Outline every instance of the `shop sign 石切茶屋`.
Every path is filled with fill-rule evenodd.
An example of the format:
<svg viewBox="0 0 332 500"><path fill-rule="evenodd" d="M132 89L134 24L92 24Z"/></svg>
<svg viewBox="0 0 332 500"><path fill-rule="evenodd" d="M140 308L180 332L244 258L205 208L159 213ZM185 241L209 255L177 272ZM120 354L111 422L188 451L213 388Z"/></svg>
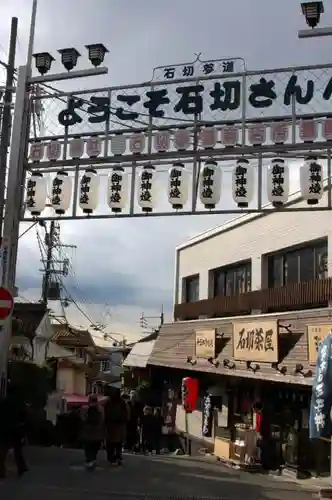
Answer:
<svg viewBox="0 0 332 500"><path fill-rule="evenodd" d="M206 359L215 357L215 339L216 335L215 329L210 330L196 330L195 347L195 352L196 358L206 358Z"/></svg>
<svg viewBox="0 0 332 500"><path fill-rule="evenodd" d="M267 362L271 363L278 362L278 326L276 321L256 321L248 323L240 322L233 323L233 355L235 360L263 362Z"/></svg>

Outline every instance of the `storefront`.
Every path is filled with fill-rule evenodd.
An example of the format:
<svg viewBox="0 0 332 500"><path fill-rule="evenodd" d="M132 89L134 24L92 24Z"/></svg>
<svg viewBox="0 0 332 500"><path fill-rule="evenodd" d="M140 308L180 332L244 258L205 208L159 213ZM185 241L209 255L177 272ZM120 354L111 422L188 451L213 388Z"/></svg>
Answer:
<svg viewBox="0 0 332 500"><path fill-rule="evenodd" d="M300 312L217 319L179 322L163 326L148 364L161 366L170 373L176 372L177 386L180 378L189 375L199 379L201 387L200 420L202 425L201 438L205 439L203 428L204 395L207 388L216 387L219 391L219 404L213 408L214 417L211 434L214 442L214 454L221 458L249 464L258 463L268 469L280 469L286 467L295 471L301 476L326 474L329 470L329 443L309 441L308 425L311 390L319 342L327 333L330 319L328 310L309 310Z"/></svg>

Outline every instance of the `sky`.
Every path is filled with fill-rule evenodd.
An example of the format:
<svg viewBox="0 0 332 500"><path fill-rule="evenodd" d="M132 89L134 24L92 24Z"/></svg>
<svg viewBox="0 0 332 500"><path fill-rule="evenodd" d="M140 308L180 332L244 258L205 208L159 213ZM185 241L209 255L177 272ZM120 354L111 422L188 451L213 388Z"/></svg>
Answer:
<svg viewBox="0 0 332 500"><path fill-rule="evenodd" d="M200 52L205 60L242 56L250 70L330 62L331 40L327 38L300 40L297 35L298 30L306 27L299 0L235 0L231 2L187 0L176 1L94 0L39 0L34 52L48 51L56 55L59 48L74 46L84 55L84 44L102 42L110 51L105 62L110 70L108 75L75 82L59 84L59 88L70 90L132 84L150 80L154 67L193 61L195 53ZM86 326L90 323L102 322L107 332L118 332L131 340L144 334L139 321L142 311L146 317L157 317L163 304L167 321L172 319L172 309L175 247L196 234L221 224L231 216L206 215L202 216L143 219L105 220L61 222L61 242L78 246L75 250L68 249L66 253L71 259L70 273L63 283L85 315L73 304L66 309L67 318L73 324ZM19 289L20 300L40 300L40 254L35 227L20 239L17 282ZM25 64L30 18L29 0L12 0L0 6L0 58L6 59L11 15L19 17L19 36L17 64ZM326 3L326 11L320 26L332 24L332 7ZM165 174L159 174L161 208L167 201L163 199L166 180ZM229 182L226 178L222 205L225 209L230 199ZM290 178L292 191L298 188L297 173ZM89 63L87 58L81 56L79 70ZM59 312L59 305L51 301L50 306L55 312ZM57 60L51 70L63 71ZM149 327L157 326L158 318L148 321ZM53 117L51 113L45 118L51 128ZM21 233L27 229L27 224L22 224ZM38 229L42 239L43 231Z"/></svg>

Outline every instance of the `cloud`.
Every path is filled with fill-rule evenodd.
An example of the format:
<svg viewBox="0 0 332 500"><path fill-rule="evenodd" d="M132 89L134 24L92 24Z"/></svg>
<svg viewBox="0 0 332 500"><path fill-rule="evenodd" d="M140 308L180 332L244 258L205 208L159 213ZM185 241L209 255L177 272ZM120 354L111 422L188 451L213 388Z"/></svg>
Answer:
<svg viewBox="0 0 332 500"><path fill-rule="evenodd" d="M194 60L194 52L201 52L204 59L240 56L244 58L248 69L322 63L330 60L330 41L322 39L302 40L297 39L297 31L306 26L297 0L280 0L276 2L234 0L225 7L219 0L211 0L203 4L197 0L169 0L165 2L144 1L144 10L136 0L121 2L75 0L44 0L39 2L36 33L35 51L50 51L57 59L52 70L63 71L57 49L67 46L74 46L83 53L77 68L82 69L88 64L84 44L102 41L110 51L107 60L110 75L73 82L62 82L59 88L69 90L131 84L150 80L153 67ZM61 222L61 239L63 243L77 245L77 250L56 251L57 258L66 255L72 259L72 269L64 283L70 294L93 321L107 320L112 331L124 330L128 334L139 334L139 317L143 311L150 316L157 316L163 303L168 320L172 318L172 296L175 246L197 233L221 224L235 215L207 215L203 216ZM42 262L34 228L20 240L18 279L21 295L37 301L40 297L40 291ZM0 41L1 57L5 58L8 42L10 16L19 14L19 31L18 64L24 64L28 39L29 9L25 0L13 0L0 8ZM223 187L221 208L231 207L230 164L223 168ZM45 129L50 130L57 128L56 116L60 109L58 103L44 115ZM67 310L68 317L75 323L88 324L88 320L72 304ZM167 174L160 174L160 209L166 209L165 184ZM298 189L298 164L294 159L291 175L291 189ZM332 12L324 14L324 23L332 22ZM106 210L104 194L100 210ZM22 233L28 225L22 223ZM44 238L43 230L39 229L40 235Z"/></svg>

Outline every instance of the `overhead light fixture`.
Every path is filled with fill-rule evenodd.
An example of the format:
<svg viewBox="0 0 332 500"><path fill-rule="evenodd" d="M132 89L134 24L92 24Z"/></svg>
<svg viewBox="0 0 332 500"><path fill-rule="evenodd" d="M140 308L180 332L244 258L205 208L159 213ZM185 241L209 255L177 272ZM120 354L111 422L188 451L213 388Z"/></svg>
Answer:
<svg viewBox="0 0 332 500"><path fill-rule="evenodd" d="M45 75L51 68L52 63L55 59L54 58L50 53L46 52L45 52L33 54L35 60L35 64L36 68L41 75Z"/></svg>
<svg viewBox="0 0 332 500"><path fill-rule="evenodd" d="M277 371L283 375L286 375L287 371L287 367L285 366L279 367L279 364L277 363L272 363L272 368L276 369Z"/></svg>
<svg viewBox="0 0 332 500"><path fill-rule="evenodd" d="M234 361L230 361L229 359L224 359L223 362L224 367L231 369L234 369L236 366Z"/></svg>
<svg viewBox="0 0 332 500"><path fill-rule="evenodd" d="M78 59L81 55L75 48L67 48L63 49L59 49L58 52L60 53L61 57L61 61L63 65L67 71L71 71L74 67L76 67Z"/></svg>
<svg viewBox="0 0 332 500"><path fill-rule="evenodd" d="M208 357L208 362L217 368L220 364L220 363L217 359L210 357L209 359Z"/></svg>
<svg viewBox="0 0 332 500"><path fill-rule="evenodd" d="M304 368L302 364L296 364L295 371L294 369L295 373L296 374L300 373L301 375L303 372L303 370Z"/></svg>
<svg viewBox="0 0 332 500"><path fill-rule="evenodd" d="M320 20L321 14L324 13L324 9L323 2L321 1L314 1L312 2L304 2L301 4L302 12L305 17L307 23L310 28L315 28L318 24Z"/></svg>
<svg viewBox="0 0 332 500"><path fill-rule="evenodd" d="M254 363L251 361L247 361L246 366L247 364L247 369L249 369L253 371L254 373L260 369L260 365L256 363Z"/></svg>
<svg viewBox="0 0 332 500"><path fill-rule="evenodd" d="M187 358L187 363L192 364L190 365L195 365L197 362L197 360L192 358L193 357L189 356Z"/></svg>
<svg viewBox="0 0 332 500"><path fill-rule="evenodd" d="M86 45L85 47L88 51L88 55L89 59L93 66L98 67L104 61L105 55L110 51L101 43L96 43L98 44L94 44Z"/></svg>

